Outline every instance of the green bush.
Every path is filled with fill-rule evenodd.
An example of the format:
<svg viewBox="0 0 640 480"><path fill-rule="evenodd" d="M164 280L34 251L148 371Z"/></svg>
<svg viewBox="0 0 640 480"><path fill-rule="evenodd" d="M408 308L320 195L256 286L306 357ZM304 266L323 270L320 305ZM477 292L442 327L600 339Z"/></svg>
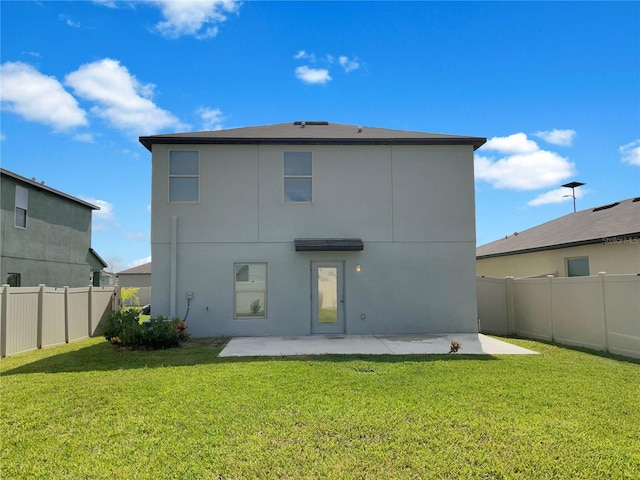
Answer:
<svg viewBox="0 0 640 480"><path fill-rule="evenodd" d="M181 341L188 341L189 335L186 330L186 323L179 318L169 319L160 315L151 318L145 322L139 323L139 310L122 309L111 314L107 322L104 333L105 339L117 348L142 349L159 349L170 348L179 346Z"/></svg>

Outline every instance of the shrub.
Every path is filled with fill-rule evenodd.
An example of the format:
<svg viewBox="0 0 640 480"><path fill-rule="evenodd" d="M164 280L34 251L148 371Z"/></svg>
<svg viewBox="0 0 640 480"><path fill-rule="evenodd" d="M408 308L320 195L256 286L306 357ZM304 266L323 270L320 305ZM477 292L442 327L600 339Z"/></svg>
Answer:
<svg viewBox="0 0 640 480"><path fill-rule="evenodd" d="M139 323L139 311L122 309L111 314L105 328L105 339L117 348L122 347L132 349L160 349L178 347L181 341L186 341L190 336L186 330L186 323L179 318L169 319L160 315L151 318L145 322Z"/></svg>

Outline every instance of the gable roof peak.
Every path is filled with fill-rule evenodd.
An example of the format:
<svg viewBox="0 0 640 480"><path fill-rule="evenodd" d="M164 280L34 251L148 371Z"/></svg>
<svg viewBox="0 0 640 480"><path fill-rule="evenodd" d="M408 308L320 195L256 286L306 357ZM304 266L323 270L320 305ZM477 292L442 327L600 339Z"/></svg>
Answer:
<svg viewBox="0 0 640 480"><path fill-rule="evenodd" d="M292 122L221 130L143 136L138 139L150 152L153 144L183 145L208 144L231 144L312 145L472 145L474 150L486 143L486 138L390 129L334 123L326 121L299 121Z"/></svg>

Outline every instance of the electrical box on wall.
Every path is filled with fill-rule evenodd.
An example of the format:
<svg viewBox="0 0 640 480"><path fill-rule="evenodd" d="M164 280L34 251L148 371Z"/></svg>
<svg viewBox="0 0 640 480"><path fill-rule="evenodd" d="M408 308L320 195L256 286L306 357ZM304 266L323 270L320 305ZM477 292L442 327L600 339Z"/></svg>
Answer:
<svg viewBox="0 0 640 480"><path fill-rule="evenodd" d="M193 292L186 292L186 298L190 300L193 298Z"/></svg>

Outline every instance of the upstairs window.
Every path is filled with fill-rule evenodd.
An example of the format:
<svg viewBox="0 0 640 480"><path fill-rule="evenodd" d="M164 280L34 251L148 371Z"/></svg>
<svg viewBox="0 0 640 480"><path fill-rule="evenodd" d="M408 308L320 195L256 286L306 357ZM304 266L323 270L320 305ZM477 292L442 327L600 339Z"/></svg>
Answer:
<svg viewBox="0 0 640 480"><path fill-rule="evenodd" d="M312 163L312 152L284 152L284 203L313 203Z"/></svg>
<svg viewBox="0 0 640 480"><path fill-rule="evenodd" d="M199 151L169 151L169 201L172 203L199 203Z"/></svg>
<svg viewBox="0 0 640 480"><path fill-rule="evenodd" d="M15 197L15 226L21 228L27 228L28 197L28 190L25 188L20 186L16 186Z"/></svg>
<svg viewBox="0 0 640 480"><path fill-rule="evenodd" d="M576 258L567 258L567 276L571 277L578 276L589 276L589 257L578 257Z"/></svg>

